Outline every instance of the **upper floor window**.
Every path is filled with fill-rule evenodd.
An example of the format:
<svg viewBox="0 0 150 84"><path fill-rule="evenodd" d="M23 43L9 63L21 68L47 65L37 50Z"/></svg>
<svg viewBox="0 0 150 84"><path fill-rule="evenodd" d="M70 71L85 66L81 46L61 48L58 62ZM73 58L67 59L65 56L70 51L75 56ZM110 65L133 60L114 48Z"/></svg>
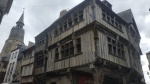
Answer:
<svg viewBox="0 0 150 84"><path fill-rule="evenodd" d="M77 54L81 52L81 38L77 38L76 40L70 41L62 45L61 46L61 47L56 48L55 51L55 60L57 60L63 58L69 57L75 54ZM74 47L74 42L76 44ZM60 54L58 50L60 49ZM59 56L60 56L60 57L59 58Z"/></svg>
<svg viewBox="0 0 150 84"><path fill-rule="evenodd" d="M74 24L77 24L78 22L78 15L76 14L74 14Z"/></svg>
<svg viewBox="0 0 150 84"><path fill-rule="evenodd" d="M124 45L114 39L110 37L107 37L108 45L108 51L111 55L112 54L121 58L125 58L125 56L124 53L125 55L124 50Z"/></svg>
<svg viewBox="0 0 150 84"><path fill-rule="evenodd" d="M55 50L55 60L58 60L59 58L59 52L57 47Z"/></svg>
<svg viewBox="0 0 150 84"><path fill-rule="evenodd" d="M36 41L37 46L39 46L45 43L46 41L46 37L44 35L43 37L37 40Z"/></svg>
<svg viewBox="0 0 150 84"><path fill-rule="evenodd" d="M76 39L76 44L77 52L81 52L81 38L77 38L79 39Z"/></svg>
<svg viewBox="0 0 150 84"><path fill-rule="evenodd" d="M61 46L61 52L62 58L67 57L74 54L74 52L73 41L72 41L70 42L69 42Z"/></svg>
<svg viewBox="0 0 150 84"><path fill-rule="evenodd" d="M34 57L34 51L32 51L32 53L31 57Z"/></svg>
<svg viewBox="0 0 150 84"><path fill-rule="evenodd" d="M67 21L65 21L64 24L64 30L68 29L67 28Z"/></svg>
<svg viewBox="0 0 150 84"><path fill-rule="evenodd" d="M12 60L14 56L14 52L11 57Z"/></svg>
<svg viewBox="0 0 150 84"><path fill-rule="evenodd" d="M109 23L115 27L120 30L122 30L122 26L120 21L114 16L107 12L106 10L102 9L102 18Z"/></svg>
<svg viewBox="0 0 150 84"><path fill-rule="evenodd" d="M15 59L17 56L17 51L14 56Z"/></svg>
<svg viewBox="0 0 150 84"><path fill-rule="evenodd" d="M58 34L58 29L56 29L55 31L55 35L56 37L59 33Z"/></svg>
<svg viewBox="0 0 150 84"><path fill-rule="evenodd" d="M70 18L69 17L68 22L69 27L73 26L72 25L72 19Z"/></svg>
<svg viewBox="0 0 150 84"><path fill-rule="evenodd" d="M36 57L36 65L37 67L40 66L44 65L44 59L43 55L40 55Z"/></svg>
<svg viewBox="0 0 150 84"><path fill-rule="evenodd" d="M78 23L84 19L84 14L83 10L81 11L80 11L71 15L69 15L71 16L67 18L64 22L60 23L62 25L60 25L58 30L57 28L54 32L55 37L56 36L64 31L65 31L69 28L70 28Z"/></svg>
<svg viewBox="0 0 150 84"><path fill-rule="evenodd" d="M61 24L59 30L61 32L63 32L63 26Z"/></svg>
<svg viewBox="0 0 150 84"><path fill-rule="evenodd" d="M83 11L80 11L79 14L79 21L83 20Z"/></svg>

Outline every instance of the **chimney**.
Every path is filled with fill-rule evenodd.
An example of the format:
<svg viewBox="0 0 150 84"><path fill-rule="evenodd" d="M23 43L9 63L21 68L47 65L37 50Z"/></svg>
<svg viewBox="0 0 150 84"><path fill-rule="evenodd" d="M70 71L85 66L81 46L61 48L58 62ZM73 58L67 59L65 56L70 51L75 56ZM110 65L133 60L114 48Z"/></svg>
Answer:
<svg viewBox="0 0 150 84"><path fill-rule="evenodd" d="M29 41L28 44L28 48L36 44L32 43L34 42Z"/></svg>
<svg viewBox="0 0 150 84"><path fill-rule="evenodd" d="M60 17L64 16L67 12L67 10L62 10L60 13Z"/></svg>
<svg viewBox="0 0 150 84"><path fill-rule="evenodd" d="M110 9L112 10L112 6L107 0L103 0L102 3Z"/></svg>

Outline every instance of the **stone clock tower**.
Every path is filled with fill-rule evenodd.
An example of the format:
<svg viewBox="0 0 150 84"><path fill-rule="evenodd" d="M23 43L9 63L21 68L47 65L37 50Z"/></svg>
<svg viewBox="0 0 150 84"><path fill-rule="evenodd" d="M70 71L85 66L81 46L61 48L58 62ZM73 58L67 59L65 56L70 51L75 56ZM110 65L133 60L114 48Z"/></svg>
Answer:
<svg viewBox="0 0 150 84"><path fill-rule="evenodd" d="M0 59L1 61L2 57L4 57L8 56L8 54L10 54L12 50L16 48L17 45L24 45L24 33L25 33L23 28L24 24L24 11L20 18L16 23L16 27L15 25L11 30L10 34L8 38L5 42L5 44L1 52Z"/></svg>

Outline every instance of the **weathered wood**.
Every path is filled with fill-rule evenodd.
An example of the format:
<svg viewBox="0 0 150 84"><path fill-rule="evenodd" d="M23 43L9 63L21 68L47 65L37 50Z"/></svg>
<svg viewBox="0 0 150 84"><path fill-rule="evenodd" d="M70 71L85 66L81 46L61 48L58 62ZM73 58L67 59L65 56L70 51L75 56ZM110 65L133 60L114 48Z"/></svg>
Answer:
<svg viewBox="0 0 150 84"><path fill-rule="evenodd" d="M95 68L93 71L94 84L102 84L104 77L104 72L103 68Z"/></svg>
<svg viewBox="0 0 150 84"><path fill-rule="evenodd" d="M90 31L86 33L81 36L81 49L82 53L78 55L78 54L74 56L61 60L55 61L53 61L55 56L55 49L52 49L49 54L48 57L48 68L47 72L49 70L51 71L61 69L72 67L73 67L77 66L82 65L93 62L95 59L93 51L94 53L94 49L92 48L95 48L91 45L94 45L93 42L94 44L93 40L90 39L94 39L93 37L93 33L94 32ZM54 69L50 69L50 67L54 67L52 66L56 67Z"/></svg>

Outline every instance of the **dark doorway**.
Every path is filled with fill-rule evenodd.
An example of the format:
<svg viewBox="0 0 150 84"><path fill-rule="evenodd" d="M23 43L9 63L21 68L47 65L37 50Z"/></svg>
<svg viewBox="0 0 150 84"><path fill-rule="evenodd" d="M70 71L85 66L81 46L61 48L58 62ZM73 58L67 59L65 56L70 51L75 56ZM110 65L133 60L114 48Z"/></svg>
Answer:
<svg viewBox="0 0 150 84"><path fill-rule="evenodd" d="M51 84L56 84L56 82L52 82Z"/></svg>
<svg viewBox="0 0 150 84"><path fill-rule="evenodd" d="M114 78L106 76L105 75L103 82L103 84L123 84L122 81L123 80L121 80Z"/></svg>

